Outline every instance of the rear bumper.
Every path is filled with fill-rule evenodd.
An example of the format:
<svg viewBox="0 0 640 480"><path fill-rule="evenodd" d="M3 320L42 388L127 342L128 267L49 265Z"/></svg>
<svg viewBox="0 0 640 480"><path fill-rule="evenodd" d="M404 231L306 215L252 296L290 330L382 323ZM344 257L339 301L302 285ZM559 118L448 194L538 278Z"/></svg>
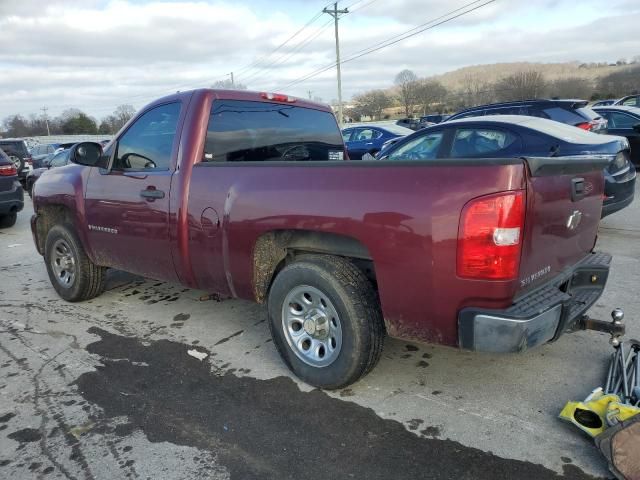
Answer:
<svg viewBox="0 0 640 480"><path fill-rule="evenodd" d="M461 310L458 317L460 347L471 350L501 353L520 352L557 339L562 334L573 326L578 319L594 304L601 295L607 281L611 256L603 253L589 255L577 264L558 275L553 280L520 298L509 308L502 310L479 309L471 307Z"/></svg>
<svg viewBox="0 0 640 480"><path fill-rule="evenodd" d="M22 210L24 206L24 193L20 184L16 181L13 185L12 189L4 192L0 192L0 215L6 215L14 212L18 212Z"/></svg>
<svg viewBox="0 0 640 480"><path fill-rule="evenodd" d="M622 179L618 181L609 175L605 177L605 192L606 198L604 199L601 217L603 218L624 208L631 204L634 199L635 191L636 173L634 169Z"/></svg>

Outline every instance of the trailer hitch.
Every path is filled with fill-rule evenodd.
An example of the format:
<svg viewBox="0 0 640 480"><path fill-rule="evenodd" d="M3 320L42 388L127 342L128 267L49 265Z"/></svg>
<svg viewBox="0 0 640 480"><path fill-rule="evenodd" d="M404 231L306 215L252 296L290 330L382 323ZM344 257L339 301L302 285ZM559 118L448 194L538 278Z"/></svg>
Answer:
<svg viewBox="0 0 640 480"><path fill-rule="evenodd" d="M621 337L625 335L626 328L623 322L624 317L624 313L621 308L616 308L611 313L612 321L607 321L590 318L587 314L583 315L578 321L576 325L576 329L587 330L593 330L611 334L610 342L614 347L618 347L621 342Z"/></svg>

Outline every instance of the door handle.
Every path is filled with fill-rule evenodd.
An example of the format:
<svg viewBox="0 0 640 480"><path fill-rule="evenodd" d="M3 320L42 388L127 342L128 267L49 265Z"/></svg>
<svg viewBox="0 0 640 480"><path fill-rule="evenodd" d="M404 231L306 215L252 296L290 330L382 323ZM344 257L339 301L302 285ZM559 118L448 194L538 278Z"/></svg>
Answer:
<svg viewBox="0 0 640 480"><path fill-rule="evenodd" d="M143 190L140 192L140 196L150 201L152 201L156 199L161 199L165 197L165 192L160 190L158 190L154 187L148 187L147 189Z"/></svg>

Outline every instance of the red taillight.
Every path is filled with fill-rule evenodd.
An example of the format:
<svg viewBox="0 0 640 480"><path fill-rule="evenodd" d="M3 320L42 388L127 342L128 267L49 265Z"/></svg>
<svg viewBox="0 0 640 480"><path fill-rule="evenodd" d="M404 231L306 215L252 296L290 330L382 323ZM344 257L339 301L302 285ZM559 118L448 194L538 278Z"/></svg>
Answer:
<svg viewBox="0 0 640 480"><path fill-rule="evenodd" d="M592 129L593 125L589 122L583 122L585 123L580 123L576 125L575 126L584 130L586 130L588 131Z"/></svg>
<svg viewBox="0 0 640 480"><path fill-rule="evenodd" d="M467 203L462 211L459 228L457 256L457 273L460 277L477 279L504 280L514 279L518 276L525 212L525 196L523 191L514 191L496 195L480 197Z"/></svg>
<svg viewBox="0 0 640 480"><path fill-rule="evenodd" d="M291 97L287 95L283 94L275 93L263 92L260 94L261 98L268 100L282 102L293 103L297 100L296 99L295 97Z"/></svg>
<svg viewBox="0 0 640 480"><path fill-rule="evenodd" d="M17 170L15 166L13 165L0 165L0 176L13 176L17 175Z"/></svg>

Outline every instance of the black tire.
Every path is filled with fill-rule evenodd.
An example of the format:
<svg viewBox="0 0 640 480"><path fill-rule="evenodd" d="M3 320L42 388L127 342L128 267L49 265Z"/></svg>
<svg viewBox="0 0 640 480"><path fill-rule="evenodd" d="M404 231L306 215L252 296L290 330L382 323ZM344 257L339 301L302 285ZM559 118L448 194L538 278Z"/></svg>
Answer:
<svg viewBox="0 0 640 480"><path fill-rule="evenodd" d="M325 389L336 389L344 387L355 382L368 373L377 363L381 355L385 334L384 324L377 295L371 283L361 271L350 261L340 257L310 254L301 257L281 270L276 277L269 291L268 302L269 325L274 344L285 363L295 375L308 384ZM333 363L323 367L313 366L301 360L288 341L283 324L283 304L288 294L299 286L310 286L320 291L329 299L340 319L341 331L341 347Z"/></svg>
<svg viewBox="0 0 640 480"><path fill-rule="evenodd" d="M47 270L52 285L60 297L67 301L72 302L82 301L91 299L101 294L105 287L105 276L106 268L93 264L86 254L82 245L73 229L70 225L54 225L49 231L46 240L44 257ZM55 255L53 249L61 245L67 246L69 256L73 259L74 271L73 279L65 286L54 269Z"/></svg>
<svg viewBox="0 0 640 480"><path fill-rule="evenodd" d="M15 225L15 224L17 220L17 214L18 213L14 212L9 214L1 216L0 217L0 228L9 228Z"/></svg>

